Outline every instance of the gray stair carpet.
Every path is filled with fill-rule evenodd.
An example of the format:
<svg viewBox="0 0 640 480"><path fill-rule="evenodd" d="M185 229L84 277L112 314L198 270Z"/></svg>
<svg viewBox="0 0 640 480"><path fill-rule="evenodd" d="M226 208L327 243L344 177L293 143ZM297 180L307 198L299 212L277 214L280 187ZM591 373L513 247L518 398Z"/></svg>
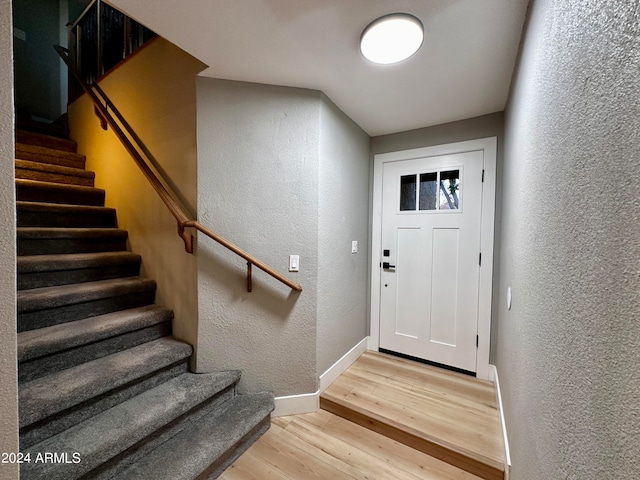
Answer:
<svg viewBox="0 0 640 480"><path fill-rule="evenodd" d="M235 384L239 376L239 372L223 372L211 374L184 374L132 398L100 414L30 448L25 452L52 451L68 454L70 459L75 452L79 454L82 461L76 464L42 464L30 463L20 473L30 479L66 480L77 478L97 468L137 444L166 426L194 408ZM222 404L227 402L233 392L229 391Z"/></svg>
<svg viewBox="0 0 640 480"><path fill-rule="evenodd" d="M19 178L44 181L56 183L79 185L93 187L94 183L95 174L87 170L25 160L15 159L15 177Z"/></svg>
<svg viewBox="0 0 640 480"><path fill-rule="evenodd" d="M171 330L172 311L155 305L150 305L142 307L120 311L76 321L18 333L19 382L26 382L86 362L99 358L169 335Z"/></svg>
<svg viewBox="0 0 640 480"><path fill-rule="evenodd" d="M24 201L48 203L70 204L92 206L104 206L105 196L105 190L94 187L45 182L37 180L16 178L16 197L18 201Z"/></svg>
<svg viewBox="0 0 640 480"><path fill-rule="evenodd" d="M59 433L122 402L188 371L188 362L192 349L190 345L175 340L170 337L164 338L73 367L58 373L46 376L20 385L19 392L20 444L22 449Z"/></svg>
<svg viewBox="0 0 640 480"><path fill-rule="evenodd" d="M16 134L17 289L20 451L31 454L32 462L20 465L20 479L50 479L215 478L269 428L274 402L273 394L237 395L236 388L241 372L233 371L199 374L188 373L193 347L171 336L173 311L155 304L156 281L140 276L141 256L127 251L128 231L117 228L116 210L104 206L106 191L93 187L95 174L84 169L86 160L73 141L19 130ZM55 460L38 457L43 454L56 455Z"/></svg>
<svg viewBox="0 0 640 480"><path fill-rule="evenodd" d="M20 256L17 261L18 285L18 290L46 287L134 276L138 275L141 262L141 256L128 252L98 252L90 253Z"/></svg>
<svg viewBox="0 0 640 480"><path fill-rule="evenodd" d="M77 253L105 252L122 251L126 250L126 243L128 236L128 231L114 228L71 228L49 227L18 227L17 232L17 255L31 255Z"/></svg>
<svg viewBox="0 0 640 480"><path fill-rule="evenodd" d="M161 339L101 358L21 385L19 396L20 423L21 427L40 421L112 390L144 377L155 371L188 358L192 352L192 346L169 337Z"/></svg>
<svg viewBox="0 0 640 480"><path fill-rule="evenodd" d="M153 305L116 312L82 320L24 332L18 334L18 361L22 362L49 355L68 349L97 342L103 339L120 335L127 332L141 329L157 323L171 321L174 312L165 308Z"/></svg>
<svg viewBox="0 0 640 480"><path fill-rule="evenodd" d="M25 160L68 167L84 169L86 160L85 155L80 155L74 152L64 151L46 147L21 143L16 143L16 159Z"/></svg>
<svg viewBox="0 0 640 480"><path fill-rule="evenodd" d="M18 328L20 332L67 322L153 303L156 284L154 280L140 277L129 277L65 285L18 291L17 298L18 322Z"/></svg>
<svg viewBox="0 0 640 480"><path fill-rule="evenodd" d="M17 144L21 144L49 148L65 152L77 153L77 145L75 141L47 135L35 132L24 130L16 130L16 134L15 136Z"/></svg>
<svg viewBox="0 0 640 480"><path fill-rule="evenodd" d="M17 201L17 227L83 227L87 228L96 227L116 227L116 213L114 209L106 207L60 204L41 202L29 202Z"/></svg>
<svg viewBox="0 0 640 480"><path fill-rule="evenodd" d="M158 480L188 480L204 476L215 478L241 453L258 437L269 429L269 415L273 408L273 396L267 393L259 394L237 396L223 407L211 413L180 433L128 468L115 478L123 480L135 479L144 480L150 478ZM188 457L191 461L186 465L180 460Z"/></svg>

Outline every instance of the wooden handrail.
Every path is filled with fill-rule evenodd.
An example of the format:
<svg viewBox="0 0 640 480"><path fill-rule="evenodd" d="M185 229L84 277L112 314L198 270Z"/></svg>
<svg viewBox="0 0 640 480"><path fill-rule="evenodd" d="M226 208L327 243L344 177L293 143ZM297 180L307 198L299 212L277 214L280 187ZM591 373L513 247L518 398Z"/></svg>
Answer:
<svg viewBox="0 0 640 480"><path fill-rule="evenodd" d="M190 217L186 209L172 190L162 182L140 153L141 147L136 148L130 138L137 142L137 136L102 89L96 84L88 85L81 77L70 61L67 49L60 46L53 46L67 65L71 73L92 100L99 116L109 125L149 182L177 222L179 235L184 240L185 250L189 253L193 253L193 236L185 230L192 228L202 233L247 261L247 290L251 292L252 288L251 266L254 265L268 274L296 291L301 291L302 287L281 274L258 259ZM111 109L127 131L127 134L109 111Z"/></svg>
<svg viewBox="0 0 640 480"><path fill-rule="evenodd" d="M294 290L301 291L302 287L298 284L290 280L266 264L250 254L214 232L197 221L191 220L184 223L184 228L192 227L201 232L210 238L222 245L247 261L248 267L248 290L251 291L251 265L254 265L266 273L283 283L287 285Z"/></svg>

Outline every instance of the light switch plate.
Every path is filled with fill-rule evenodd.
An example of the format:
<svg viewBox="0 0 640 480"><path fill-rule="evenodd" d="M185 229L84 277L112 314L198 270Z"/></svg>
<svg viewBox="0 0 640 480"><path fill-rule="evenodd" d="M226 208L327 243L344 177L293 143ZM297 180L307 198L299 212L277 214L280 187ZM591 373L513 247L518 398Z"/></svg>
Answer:
<svg viewBox="0 0 640 480"><path fill-rule="evenodd" d="M299 255L290 255L289 258L289 271L292 272L298 272L299 270Z"/></svg>
<svg viewBox="0 0 640 480"><path fill-rule="evenodd" d="M351 253L357 253L358 249L358 242L359 241L355 240L353 241L352 242Z"/></svg>

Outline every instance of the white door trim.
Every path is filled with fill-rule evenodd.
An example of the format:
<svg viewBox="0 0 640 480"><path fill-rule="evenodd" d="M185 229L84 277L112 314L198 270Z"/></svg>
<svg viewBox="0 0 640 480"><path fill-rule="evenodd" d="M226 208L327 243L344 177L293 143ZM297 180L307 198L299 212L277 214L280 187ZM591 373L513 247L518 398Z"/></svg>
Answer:
<svg viewBox="0 0 640 480"><path fill-rule="evenodd" d="M371 292L369 349L379 350L380 332L380 261L382 226L382 195L383 163L426 157L461 153L480 150L484 151L484 180L482 197L481 241L482 265L480 272L478 316L478 331L479 339L476 374L479 379L490 379L489 356L491 324L491 314L495 205L497 149L497 137L487 138L374 155L373 202L371 252Z"/></svg>

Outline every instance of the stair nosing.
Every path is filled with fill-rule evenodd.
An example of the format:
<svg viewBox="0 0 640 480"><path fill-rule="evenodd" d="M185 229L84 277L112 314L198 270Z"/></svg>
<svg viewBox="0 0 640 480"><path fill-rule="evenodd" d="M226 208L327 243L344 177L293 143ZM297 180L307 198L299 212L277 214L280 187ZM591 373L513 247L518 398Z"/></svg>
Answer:
<svg viewBox="0 0 640 480"><path fill-rule="evenodd" d="M138 395L97 415L35 445L25 451L33 454L46 451L80 453L83 461L77 464L49 464L48 467L58 470L57 472L42 472L44 465L32 463L23 465L25 474L30 478L63 479L67 478L65 468L74 468L74 479L85 474L124 451L226 388L230 387L239 380L240 371L227 371L208 374L200 374L186 373ZM178 389L185 393L178 399L176 393ZM114 426L114 417L123 424ZM174 392L174 395L162 395L166 391ZM144 415L138 414L137 409L143 409ZM102 431L104 435L95 435Z"/></svg>
<svg viewBox="0 0 640 480"><path fill-rule="evenodd" d="M82 154L54 148L31 144L27 143L17 142L15 144L16 155L20 152L30 153L57 158L61 158L81 162L86 162L86 156Z"/></svg>
<svg viewBox="0 0 640 480"><path fill-rule="evenodd" d="M65 238L81 238L87 234L96 234L86 237L91 238L100 238L100 236L119 237L128 237L128 231L114 227L16 227L17 235L18 239L42 239ZM44 237L35 234L44 233L54 236Z"/></svg>
<svg viewBox="0 0 640 480"><path fill-rule="evenodd" d="M77 142L71 139L59 137L54 135L50 135L43 133L36 132L22 128L17 127L15 131L16 144L20 136L25 137L33 137L30 139L35 139L35 143L22 141L18 143L29 145L38 146L43 146L38 144L40 142L47 142L55 144L59 147L64 145L64 148L55 148L56 150L67 151L74 153L77 153ZM52 147L44 147L48 149Z"/></svg>
<svg viewBox="0 0 640 480"><path fill-rule="evenodd" d="M55 204L62 204L84 206L96 206L101 207L105 206L106 190L87 185L79 185L76 183L88 183L84 182L67 183L37 180L30 178L15 178L16 200L26 202L43 202Z"/></svg>
<svg viewBox="0 0 640 480"><path fill-rule="evenodd" d="M66 184L29 179L19 178L15 179L16 184L25 187L40 189L47 189L64 190L87 193L107 193L103 188L93 187L82 185Z"/></svg>
<svg viewBox="0 0 640 480"><path fill-rule="evenodd" d="M113 312L72 322L68 322L38 329L17 333L17 353L19 363L40 358L67 350L94 343L132 331L169 321L173 318L173 312L166 308L155 305L147 305L147 306Z"/></svg>
<svg viewBox="0 0 640 480"><path fill-rule="evenodd" d="M22 313L45 310L63 306L89 302L107 298L111 298L136 292L145 291L156 288L155 280L139 276L102 280L74 284L44 287L27 290L21 290L17 292L17 313Z"/></svg>
<svg viewBox="0 0 640 480"><path fill-rule="evenodd" d="M62 166L54 164L45 163L29 160L15 159L15 168L18 169L42 172L47 173L56 174L73 177L77 177L89 179L95 179L95 172L83 169L71 167Z"/></svg>
<svg viewBox="0 0 640 480"><path fill-rule="evenodd" d="M116 211L114 208L108 207L67 204L60 204L44 202L16 201L16 208L20 211L47 211L51 212L58 211L56 212L81 213L91 212L94 214L111 215L115 215Z"/></svg>
<svg viewBox="0 0 640 480"><path fill-rule="evenodd" d="M73 270L86 269L109 266L117 266L135 264L141 262L141 256L132 252L124 251L118 251L114 252L102 252L55 254L27 255L17 256L17 274L33 274L45 272L60 272Z"/></svg>
<svg viewBox="0 0 640 480"><path fill-rule="evenodd" d="M164 337L159 339L75 366L65 370L24 383L19 388L19 419L21 428L62 412L115 389L126 385L154 372L190 357L193 348L188 344L177 340L172 337ZM66 382L72 383L63 396L58 388ZM123 361L124 365L117 365L122 358L132 358L135 368L131 370L131 362ZM109 378L102 373L106 371L116 372ZM43 409L41 404L48 405L48 410ZM73 382L82 379L81 383ZM154 358L152 363L147 361Z"/></svg>
<svg viewBox="0 0 640 480"><path fill-rule="evenodd" d="M407 425L402 424L368 409L361 407L330 393L326 391L320 395L321 408L374 431L378 430L353 419L342 415L334 411L329 404L333 404L344 409L349 410L357 416L362 416L368 418L372 422L385 426L389 429L419 439L429 445L431 445L437 449L442 449L455 456L463 457L469 461L483 469L489 469L493 471L504 472L505 467L503 462L499 462L494 459L480 453L471 451L463 447L454 444L425 432L417 430ZM420 450L427 454L443 460L442 458L432 451ZM388 432L384 434L392 439L403 443L397 436L391 435ZM447 462L464 470L465 468L455 463ZM472 473L479 475L470 470L466 470Z"/></svg>
<svg viewBox="0 0 640 480"><path fill-rule="evenodd" d="M265 392L249 395L239 395L228 401L219 409L205 416L197 422L182 430L119 474L114 478L123 479L148 478L149 472L144 468L150 464L159 464L168 457L169 470L166 470L166 463L163 463L163 476L158 476L158 472L154 472L153 478L165 478L173 480L188 480L205 471L219 458L236 444L227 438L227 430L217 425L227 417L233 409L245 409L250 406L249 401L256 398L267 400L271 399L271 406L251 412L250 417L244 417L252 420L245 424L241 432L240 441L273 410L273 395ZM185 458L196 449L201 453L210 451L205 444L194 442L194 439L198 439L205 429L209 438L216 437L217 457L195 455L189 465L192 471L184 472L184 463L172 461L177 457Z"/></svg>

